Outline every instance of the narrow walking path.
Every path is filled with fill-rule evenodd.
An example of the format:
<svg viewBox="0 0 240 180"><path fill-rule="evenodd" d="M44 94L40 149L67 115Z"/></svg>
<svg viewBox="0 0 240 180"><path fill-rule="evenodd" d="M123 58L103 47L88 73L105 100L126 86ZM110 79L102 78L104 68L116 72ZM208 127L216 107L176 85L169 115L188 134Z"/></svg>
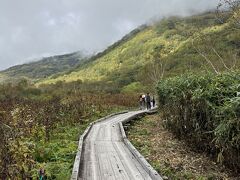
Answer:
<svg viewBox="0 0 240 180"><path fill-rule="evenodd" d="M90 130L83 143L82 154L80 160L80 165L78 179L83 180L103 180L107 179L116 180L148 180L152 179L146 169L132 153L123 141L123 137L121 131L119 122L121 122L138 114L144 111L135 111L122 114L116 115L105 120L94 124ZM161 179L159 175L158 176L156 176L160 178L153 178L156 179Z"/></svg>

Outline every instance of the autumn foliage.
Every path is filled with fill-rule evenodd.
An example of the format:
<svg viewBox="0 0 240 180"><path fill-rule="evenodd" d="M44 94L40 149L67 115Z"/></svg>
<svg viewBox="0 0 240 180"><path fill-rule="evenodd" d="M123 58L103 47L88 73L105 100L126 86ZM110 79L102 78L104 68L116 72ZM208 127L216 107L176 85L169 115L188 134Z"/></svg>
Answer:
<svg viewBox="0 0 240 180"><path fill-rule="evenodd" d="M31 178L33 174L36 174L37 165L39 158L34 156L39 152L39 144L46 144L50 141L55 129L60 126L72 125L77 126L91 121L92 117L101 117L102 113L118 107L133 107L137 102L132 100L131 96L117 94L113 95L109 94L94 93L83 93L77 90L72 90L71 88L67 87L59 89L57 87L50 90L33 88L33 86L29 86L27 82L24 81L14 85L9 84L0 86L1 95L0 100L0 132L1 136L0 151L0 179L26 179Z"/></svg>

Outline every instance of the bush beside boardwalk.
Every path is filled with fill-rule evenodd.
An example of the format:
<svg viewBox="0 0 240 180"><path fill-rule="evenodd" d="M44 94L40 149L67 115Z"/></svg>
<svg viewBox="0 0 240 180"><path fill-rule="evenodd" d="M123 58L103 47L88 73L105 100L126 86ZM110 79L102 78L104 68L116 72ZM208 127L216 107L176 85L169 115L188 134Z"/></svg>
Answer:
<svg viewBox="0 0 240 180"><path fill-rule="evenodd" d="M220 163L223 163L238 173L240 173L240 157L239 153L240 149L240 97L237 96L240 89L240 72L233 72L223 73L218 75L209 73L204 75L199 75L189 74L160 81L157 88L159 97L159 106L165 121L165 126L173 132L180 138L184 139L187 141L198 150L207 152Z"/></svg>
<svg viewBox="0 0 240 180"><path fill-rule="evenodd" d="M69 179L77 149L79 136L91 122L113 112L132 107L137 105L137 102L131 101L131 96L119 94L110 94L98 92L90 93L79 90L76 85L73 89L70 83L63 86L54 85L42 88L37 88L29 84L25 81L21 81L17 84L8 84L0 85L0 133L1 137L0 150L0 179L37 179L39 167L45 168L48 179Z"/></svg>

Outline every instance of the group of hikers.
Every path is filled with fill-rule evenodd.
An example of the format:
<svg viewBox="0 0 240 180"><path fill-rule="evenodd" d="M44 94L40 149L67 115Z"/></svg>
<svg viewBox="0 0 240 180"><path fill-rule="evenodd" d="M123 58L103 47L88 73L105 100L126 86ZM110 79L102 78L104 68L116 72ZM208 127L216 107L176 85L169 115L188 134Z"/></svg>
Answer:
<svg viewBox="0 0 240 180"><path fill-rule="evenodd" d="M151 99L151 97L149 93L148 92L145 96L145 94L141 94L139 97L139 101L140 109L143 110L145 109L150 110L150 109L155 107L155 99L153 95Z"/></svg>

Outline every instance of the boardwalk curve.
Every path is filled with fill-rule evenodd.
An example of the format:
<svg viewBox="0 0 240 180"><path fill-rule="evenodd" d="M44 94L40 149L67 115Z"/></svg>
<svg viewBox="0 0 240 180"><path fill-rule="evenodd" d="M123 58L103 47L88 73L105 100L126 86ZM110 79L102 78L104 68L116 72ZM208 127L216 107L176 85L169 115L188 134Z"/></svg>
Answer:
<svg viewBox="0 0 240 180"><path fill-rule="evenodd" d="M132 111L108 116L90 125L86 130L84 134L80 137L78 153L77 154L74 165L71 180L103 180L107 179L112 180L152 180L150 179L158 180L162 179L159 174L155 171L138 151L134 147L128 140L125 134L122 123L128 121L148 112L146 111Z"/></svg>

